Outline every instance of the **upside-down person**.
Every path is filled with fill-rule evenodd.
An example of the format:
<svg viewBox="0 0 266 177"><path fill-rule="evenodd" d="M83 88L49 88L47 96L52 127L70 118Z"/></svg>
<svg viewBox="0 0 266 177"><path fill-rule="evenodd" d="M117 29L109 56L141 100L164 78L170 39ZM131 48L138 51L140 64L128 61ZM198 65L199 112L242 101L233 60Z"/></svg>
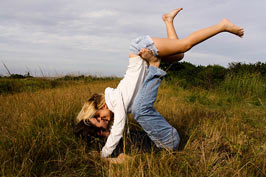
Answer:
<svg viewBox="0 0 266 177"><path fill-rule="evenodd" d="M183 8L178 8L162 16L162 18L166 26L168 38L156 38L148 36L142 36L132 40L129 50L129 64L125 75L116 88L106 88L105 94L95 94L85 103L76 119L78 123L82 121L88 126L98 127L102 130L110 127L110 131L100 131L97 135L109 137L101 151L101 156L106 157L110 156L116 147L122 137L126 121L127 113L133 113L135 119L142 127L157 147L173 150L177 149L180 141L178 131L173 127L154 109L153 105L156 99L159 86L163 77L166 73L158 67L161 61L165 61L172 62L181 60L184 56L184 53L189 50L194 46L222 32L226 32L231 33L237 36L242 37L244 33L243 29L233 24L229 20L224 19L218 24L194 32L184 39L179 39L176 33L173 23L174 18ZM112 126L109 124L113 118Z"/></svg>

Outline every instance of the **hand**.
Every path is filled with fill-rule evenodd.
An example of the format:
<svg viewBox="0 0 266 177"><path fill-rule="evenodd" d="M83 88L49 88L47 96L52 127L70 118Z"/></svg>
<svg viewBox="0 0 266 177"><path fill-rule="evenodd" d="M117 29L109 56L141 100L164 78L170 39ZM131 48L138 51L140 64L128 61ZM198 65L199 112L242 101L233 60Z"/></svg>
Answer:
<svg viewBox="0 0 266 177"><path fill-rule="evenodd" d="M154 55L151 50L146 48L142 48L139 53L138 53L140 57L149 63L149 65L157 67L159 67L160 63L160 58L158 58L155 56Z"/></svg>
<svg viewBox="0 0 266 177"><path fill-rule="evenodd" d="M142 48L138 54L139 56L145 60L149 60L148 61L152 58L155 57L150 49L144 48Z"/></svg>
<svg viewBox="0 0 266 177"><path fill-rule="evenodd" d="M127 155L123 153L119 154L117 158L104 158L105 160L113 164L122 164L126 159L130 159L130 156Z"/></svg>

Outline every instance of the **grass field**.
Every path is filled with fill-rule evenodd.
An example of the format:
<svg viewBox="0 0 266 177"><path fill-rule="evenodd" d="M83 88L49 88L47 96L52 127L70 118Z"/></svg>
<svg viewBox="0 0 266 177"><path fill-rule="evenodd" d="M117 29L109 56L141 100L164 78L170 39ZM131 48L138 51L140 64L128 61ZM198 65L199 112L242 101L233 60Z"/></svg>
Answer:
<svg viewBox="0 0 266 177"><path fill-rule="evenodd" d="M138 153L133 149L127 153L132 157L121 165L109 164L96 157L84 141L75 137L73 133L74 120L83 103L92 93L103 92L107 86L114 87L118 84L119 80L103 80L72 84L68 87L64 87L43 89L32 92L23 92L11 94L0 95L0 153L1 167L0 176L121 176L125 177L140 176L240 176L266 176L266 104L265 81L255 75L248 77L227 77L218 89L204 89L199 87L183 88L179 80L168 82L164 81L161 85L155 107L179 132L181 137L180 151L170 152L165 150L155 153ZM137 124L130 115L130 124Z"/></svg>

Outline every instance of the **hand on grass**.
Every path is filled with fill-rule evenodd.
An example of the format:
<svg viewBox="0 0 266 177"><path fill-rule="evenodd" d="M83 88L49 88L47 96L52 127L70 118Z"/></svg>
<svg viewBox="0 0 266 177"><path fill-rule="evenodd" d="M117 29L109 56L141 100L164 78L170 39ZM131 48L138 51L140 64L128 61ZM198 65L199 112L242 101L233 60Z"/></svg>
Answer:
<svg viewBox="0 0 266 177"><path fill-rule="evenodd" d="M126 161L124 160L130 159L130 156L127 155L123 153L119 154L119 156L115 158L105 158L103 159L112 164L122 164L122 163Z"/></svg>

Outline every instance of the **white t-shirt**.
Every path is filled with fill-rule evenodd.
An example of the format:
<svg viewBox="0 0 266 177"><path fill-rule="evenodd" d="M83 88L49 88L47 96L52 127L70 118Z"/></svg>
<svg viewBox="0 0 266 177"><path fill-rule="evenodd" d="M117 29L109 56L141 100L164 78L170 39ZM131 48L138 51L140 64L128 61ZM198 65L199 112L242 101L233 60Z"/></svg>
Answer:
<svg viewBox="0 0 266 177"><path fill-rule="evenodd" d="M131 113L131 108L134 100L143 83L148 67L146 62L141 57L137 56L129 59L129 64L126 73L123 78L120 82L117 88L106 88L105 93L105 100L108 107L114 114L114 120L113 125L111 128L110 134L106 142L106 143L101 152L101 157L106 157L112 154L113 151L116 147L123 135L123 132L125 125L127 113Z"/></svg>

